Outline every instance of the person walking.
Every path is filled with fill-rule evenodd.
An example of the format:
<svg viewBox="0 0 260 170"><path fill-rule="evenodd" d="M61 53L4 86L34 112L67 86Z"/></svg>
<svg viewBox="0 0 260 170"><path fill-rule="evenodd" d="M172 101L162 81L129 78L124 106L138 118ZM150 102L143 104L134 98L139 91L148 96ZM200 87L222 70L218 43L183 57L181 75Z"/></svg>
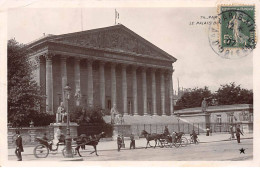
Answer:
<svg viewBox="0 0 260 170"><path fill-rule="evenodd" d="M135 148L135 143L134 136L131 132L130 139L130 149L132 149L132 146L134 150Z"/></svg>
<svg viewBox="0 0 260 170"><path fill-rule="evenodd" d="M209 136L210 130L208 126L206 129L206 136Z"/></svg>
<svg viewBox="0 0 260 170"><path fill-rule="evenodd" d="M194 129L192 132L192 137L195 144L197 143L197 139L198 137Z"/></svg>
<svg viewBox="0 0 260 170"><path fill-rule="evenodd" d="M24 152L23 148L22 139L21 134L20 136L20 131L16 131L17 136L16 141L16 148L15 153L18 159L18 161L22 161L22 157L21 152Z"/></svg>
<svg viewBox="0 0 260 170"><path fill-rule="evenodd" d="M240 143L240 134L242 134L244 136L240 129L240 125L238 125L236 129L236 132L237 142Z"/></svg>
<svg viewBox="0 0 260 170"><path fill-rule="evenodd" d="M119 134L117 138L118 152L119 152L122 146L122 140Z"/></svg>

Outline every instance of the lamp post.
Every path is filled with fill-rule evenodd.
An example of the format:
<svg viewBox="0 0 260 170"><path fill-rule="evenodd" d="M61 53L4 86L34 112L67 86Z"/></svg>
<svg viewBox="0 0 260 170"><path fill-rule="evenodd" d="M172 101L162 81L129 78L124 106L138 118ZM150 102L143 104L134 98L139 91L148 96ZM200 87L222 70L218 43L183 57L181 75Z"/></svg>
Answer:
<svg viewBox="0 0 260 170"><path fill-rule="evenodd" d="M180 115L178 113L177 117L178 123L178 132L180 132L180 128L179 124L180 118L179 119Z"/></svg>
<svg viewBox="0 0 260 170"><path fill-rule="evenodd" d="M69 126L70 120L69 108L68 104L69 106L69 101L70 97L71 87L70 88L67 84L66 87L64 89L64 95L66 100L66 104L67 118L67 131L65 139L66 149L64 157L68 158L72 158L73 156L71 143L72 141L72 139L70 135L70 124Z"/></svg>

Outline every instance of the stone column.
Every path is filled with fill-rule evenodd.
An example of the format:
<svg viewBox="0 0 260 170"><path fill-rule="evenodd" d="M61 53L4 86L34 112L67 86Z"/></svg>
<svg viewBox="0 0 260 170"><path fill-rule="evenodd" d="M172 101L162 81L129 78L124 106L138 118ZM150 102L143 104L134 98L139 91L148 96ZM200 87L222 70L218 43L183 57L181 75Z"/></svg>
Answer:
<svg viewBox="0 0 260 170"><path fill-rule="evenodd" d="M157 110L156 103L157 105L156 100L156 86L155 73L156 69L152 68L151 70L152 84L152 98L153 112L152 110L153 115L157 115Z"/></svg>
<svg viewBox="0 0 260 170"><path fill-rule="evenodd" d="M75 87L75 93L76 105L79 106L80 106L81 102L80 104L81 99L81 95L80 80L80 58L75 58L74 63L74 71Z"/></svg>
<svg viewBox="0 0 260 170"><path fill-rule="evenodd" d="M46 83L46 97L47 95L46 102L46 112L50 114L53 114L53 80L52 65L52 61L53 55L49 54L46 54Z"/></svg>
<svg viewBox="0 0 260 170"><path fill-rule="evenodd" d="M126 69L127 65L126 64L122 64L122 92L123 108L123 113L124 115L128 115L127 104L127 84Z"/></svg>
<svg viewBox="0 0 260 170"><path fill-rule="evenodd" d="M46 62L44 56L40 56L39 59L39 79L40 91L41 95L45 96L46 94ZM43 98L41 100L40 108L41 112L47 111L46 110L46 100L47 99Z"/></svg>
<svg viewBox="0 0 260 170"><path fill-rule="evenodd" d="M147 115L147 89L146 74L146 69L144 66L142 69L142 85L143 99L143 107L144 115Z"/></svg>
<svg viewBox="0 0 260 170"><path fill-rule="evenodd" d="M161 111L162 115L166 115L165 110L165 81L164 72L165 74L164 70L160 70L160 75L161 85L161 89L160 87L161 91Z"/></svg>
<svg viewBox="0 0 260 170"><path fill-rule="evenodd" d="M115 72L116 63L111 63L111 93L112 107L117 104L117 100L116 95L117 97L116 90L116 70Z"/></svg>
<svg viewBox="0 0 260 170"><path fill-rule="evenodd" d="M133 92L132 90L133 94L133 111L134 115L138 115L138 111L137 98L137 85L136 70L137 68L134 64L132 67L132 81L133 85L132 83Z"/></svg>
<svg viewBox="0 0 260 170"><path fill-rule="evenodd" d="M101 108L104 109L105 109L105 81L104 68L105 62L101 61L100 60L99 67L100 81L99 80L100 84L100 98Z"/></svg>
<svg viewBox="0 0 260 170"><path fill-rule="evenodd" d="M174 115L173 99L173 87L172 76L173 70L171 70L171 72L170 70L168 74L169 78L169 84L170 82L169 87L170 88L169 90L170 96L169 94L170 100L170 114L173 115Z"/></svg>
<svg viewBox="0 0 260 170"><path fill-rule="evenodd" d="M62 91L62 101L65 102L64 89L64 88L67 84L67 62L66 64L67 58L65 56L61 56L60 59L61 68L61 72L62 84L61 83L62 89L61 87Z"/></svg>
<svg viewBox="0 0 260 170"><path fill-rule="evenodd" d="M93 105L93 78L92 67L93 61L92 59L88 59L87 62L87 66L88 82L87 92L88 100L88 106L92 107Z"/></svg>

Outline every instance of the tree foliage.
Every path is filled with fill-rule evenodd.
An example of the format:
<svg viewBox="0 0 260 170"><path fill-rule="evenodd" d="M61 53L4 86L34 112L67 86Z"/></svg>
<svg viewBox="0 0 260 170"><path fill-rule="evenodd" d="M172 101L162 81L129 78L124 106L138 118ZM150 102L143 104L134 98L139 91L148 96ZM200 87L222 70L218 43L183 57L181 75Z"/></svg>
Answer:
<svg viewBox="0 0 260 170"><path fill-rule="evenodd" d="M212 95L208 87L203 87L205 88L195 88L188 92L184 93L182 97L178 100L176 104L179 108L180 109L196 107L200 107L202 102L203 98L210 98Z"/></svg>
<svg viewBox="0 0 260 170"><path fill-rule="evenodd" d="M35 125L45 125L53 121L53 116L48 115L44 113L40 113L40 102L43 96L40 95L40 89L36 81L34 81L32 75L33 67L29 60L28 55L28 50L23 46L25 45L20 44L13 39L8 41L7 55L8 69L8 122L12 123L14 127L15 126L28 126L30 121L35 122Z"/></svg>
<svg viewBox="0 0 260 170"><path fill-rule="evenodd" d="M210 92L207 87L201 88L197 88L193 89L189 92L184 93L182 97L177 101L176 106L177 110L180 109L190 108L195 107L200 107L202 102L203 98L207 98L208 100L207 101L209 106L214 105L222 105L243 104L253 104L253 92L254 91L241 88L240 85L236 85L233 81L232 83L223 85L220 85L219 89L214 93Z"/></svg>
<svg viewBox="0 0 260 170"><path fill-rule="evenodd" d="M218 102L219 105L239 104L253 104L253 92L254 91L241 88L239 84L238 87L233 81L232 83L223 85L216 91L215 97Z"/></svg>

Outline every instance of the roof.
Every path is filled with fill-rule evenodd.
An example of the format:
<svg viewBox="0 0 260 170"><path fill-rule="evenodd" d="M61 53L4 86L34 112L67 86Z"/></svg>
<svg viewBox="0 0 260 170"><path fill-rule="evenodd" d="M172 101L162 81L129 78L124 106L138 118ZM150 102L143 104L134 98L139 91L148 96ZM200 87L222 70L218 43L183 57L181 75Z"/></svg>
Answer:
<svg viewBox="0 0 260 170"><path fill-rule="evenodd" d="M47 34L49 35L40 38L27 44L27 47L32 49L37 46L38 46L43 43L50 42L56 42L61 43L61 40L68 39L74 37L79 37L84 38L83 36L88 34L92 34L100 32L108 31L108 32L112 30L119 29L124 31L130 35L134 37L134 39L139 41L143 44L150 47L151 48L155 51L166 57L173 62L175 62L177 59L171 55L161 49L150 42L146 40L128 28L121 24L119 24L117 25L94 29L83 31L65 34L57 35L53 35Z"/></svg>
<svg viewBox="0 0 260 170"><path fill-rule="evenodd" d="M248 110L253 109L253 105L251 104L236 104L232 105L224 105L214 106L210 106L207 108L207 112L211 113L216 112L220 112L233 111ZM196 107L194 108L190 108L179 110L178 110L173 114L191 114L202 113L202 111L201 107Z"/></svg>

